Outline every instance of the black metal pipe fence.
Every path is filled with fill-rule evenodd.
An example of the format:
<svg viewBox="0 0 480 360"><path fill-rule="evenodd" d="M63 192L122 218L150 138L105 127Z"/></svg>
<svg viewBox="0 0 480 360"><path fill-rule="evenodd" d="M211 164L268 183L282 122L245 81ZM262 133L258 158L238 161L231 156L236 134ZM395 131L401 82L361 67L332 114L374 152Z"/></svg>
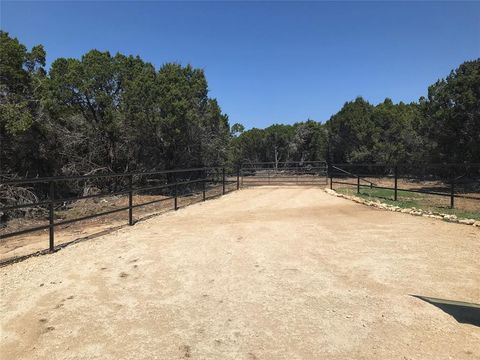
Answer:
<svg viewBox="0 0 480 360"><path fill-rule="evenodd" d="M450 208L455 208L456 199L463 199L478 202L480 212L480 164L463 163L461 164L424 164L415 166L409 165L361 164L330 164L329 169L330 186L332 190L335 184L344 185L355 187L358 194L363 188L389 190L393 191L393 200L397 202L399 192L424 194L448 198Z"/></svg>
<svg viewBox="0 0 480 360"><path fill-rule="evenodd" d="M240 171L241 181L241 185L286 185L290 184L301 185L327 185L327 164L323 161L297 162L262 162L243 164Z"/></svg>
<svg viewBox="0 0 480 360"><path fill-rule="evenodd" d="M6 180L0 180L0 186L40 185L35 188L40 194L40 201L13 203L1 199L0 215L17 210L36 207L43 207L48 209L48 224L0 234L0 240L42 230L49 229L49 251L55 251L55 228L64 225L128 210L128 224L134 226L133 209L162 202L173 200L173 209L178 210L178 198L202 193L202 201L208 200L207 193L208 187L221 187L221 196L229 192L228 186L234 184L236 189L240 189L240 169L228 169L224 167L204 167L202 168L178 169L159 171L103 174L80 176L69 176ZM55 217L55 207L71 203L79 200L111 197L121 195L128 195L128 206L124 206L110 210L83 216L72 219L57 221ZM112 186L112 179L117 181L113 186L113 191L82 195L65 196L64 192L69 193L66 186L60 186L68 182L84 182L84 188L86 182L94 183L100 179ZM156 199L138 204L133 203L134 194L146 193L165 196L160 199ZM197 190L199 185L202 190ZM118 190L119 185L122 189Z"/></svg>

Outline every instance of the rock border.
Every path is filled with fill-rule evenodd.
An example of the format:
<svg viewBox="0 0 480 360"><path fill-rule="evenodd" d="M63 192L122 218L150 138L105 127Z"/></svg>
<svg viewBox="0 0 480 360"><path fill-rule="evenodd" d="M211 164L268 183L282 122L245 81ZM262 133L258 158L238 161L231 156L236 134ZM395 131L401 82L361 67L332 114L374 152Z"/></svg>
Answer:
<svg viewBox="0 0 480 360"><path fill-rule="evenodd" d="M347 195L339 193L332 189L326 188L325 191L327 193L334 196L343 198L365 205L373 207L384 210L405 213L416 216L420 216L437 219L449 222L462 224L466 225L470 225L476 227L480 227L480 221L476 221L475 219L458 219L456 215L446 214L426 210L418 209L414 207L410 208L403 208L396 206L380 202L379 200L374 201L368 200L352 195Z"/></svg>

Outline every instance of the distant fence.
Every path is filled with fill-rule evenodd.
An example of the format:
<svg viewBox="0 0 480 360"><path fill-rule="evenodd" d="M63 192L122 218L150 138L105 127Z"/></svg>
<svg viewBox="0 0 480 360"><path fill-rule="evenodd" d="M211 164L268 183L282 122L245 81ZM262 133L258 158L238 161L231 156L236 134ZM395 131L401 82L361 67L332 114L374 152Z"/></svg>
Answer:
<svg viewBox="0 0 480 360"><path fill-rule="evenodd" d="M178 198L197 193L202 195L203 202L207 199L207 188L214 187L221 187L221 195L228 191L227 187L233 185L238 189L240 185L238 171L223 167L210 168L178 169L162 171L105 174L81 176L53 177L7 180L0 181L0 187L15 187L27 185L34 188L34 192L39 193L39 200L32 202L18 201L18 199L1 199L0 215L4 215L21 209L37 207L48 209L48 224L0 234L0 240L42 230L49 229L49 251L55 251L55 231L56 227L128 210L128 225L134 225L133 213L135 208L172 200L172 208L178 210ZM128 205L103 212L91 214L72 219L56 221L54 208L80 200L110 197L119 195L128 196ZM85 188L86 182L96 185L101 189L103 185L112 190L105 192L77 196L69 194L72 187ZM162 198L138 204L133 204L133 196L137 193L152 193L163 195Z"/></svg>
<svg viewBox="0 0 480 360"><path fill-rule="evenodd" d="M480 164L427 164L414 166L410 165L360 164L331 164L329 168L330 188L333 189L335 184L354 187L359 194L362 189L379 189L392 191L392 200L397 201L401 192L422 194L445 198L449 201L449 207L454 208L458 199L470 201L480 208Z"/></svg>
<svg viewBox="0 0 480 360"><path fill-rule="evenodd" d="M326 185L328 180L327 173L327 163L323 161L312 161L308 162L262 162L242 164L240 172L242 186L269 185Z"/></svg>

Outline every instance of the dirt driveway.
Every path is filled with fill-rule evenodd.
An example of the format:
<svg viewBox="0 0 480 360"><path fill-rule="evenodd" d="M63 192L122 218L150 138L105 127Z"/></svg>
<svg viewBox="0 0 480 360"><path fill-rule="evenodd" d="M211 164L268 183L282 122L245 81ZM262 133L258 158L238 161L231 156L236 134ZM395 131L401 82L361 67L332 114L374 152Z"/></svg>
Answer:
<svg viewBox="0 0 480 360"><path fill-rule="evenodd" d="M165 214L111 234L68 247L54 254L33 258L0 269L1 291L1 359L373 359L480 359L480 327L459 322L438 308L411 295L419 295L480 304L480 229L397 213L377 210L328 195L318 188L285 188L265 187L234 192L224 197Z"/></svg>

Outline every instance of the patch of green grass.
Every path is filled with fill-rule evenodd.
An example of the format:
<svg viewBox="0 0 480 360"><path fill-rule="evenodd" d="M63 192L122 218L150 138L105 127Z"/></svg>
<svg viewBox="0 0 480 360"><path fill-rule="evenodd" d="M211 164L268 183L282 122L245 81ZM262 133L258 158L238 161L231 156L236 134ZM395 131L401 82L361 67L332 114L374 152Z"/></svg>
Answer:
<svg viewBox="0 0 480 360"><path fill-rule="evenodd" d="M437 208L438 212L455 215L459 218L471 219L480 220L480 212L474 212L464 211L460 209L442 208ZM435 211L437 210L433 210L431 211Z"/></svg>
<svg viewBox="0 0 480 360"><path fill-rule="evenodd" d="M464 218L480 220L480 212L473 212L460 209L453 209L443 206L436 206L431 204L431 200L427 199L432 195L402 191L397 191L397 201L394 201L394 190L381 189L371 188L373 189L362 187L358 195L356 188L342 188L334 189L338 192L344 194L357 196L367 200L373 201L378 200L383 203L400 207L401 208L412 208L414 207L418 209L428 210L436 213L440 213L456 215L459 218Z"/></svg>

